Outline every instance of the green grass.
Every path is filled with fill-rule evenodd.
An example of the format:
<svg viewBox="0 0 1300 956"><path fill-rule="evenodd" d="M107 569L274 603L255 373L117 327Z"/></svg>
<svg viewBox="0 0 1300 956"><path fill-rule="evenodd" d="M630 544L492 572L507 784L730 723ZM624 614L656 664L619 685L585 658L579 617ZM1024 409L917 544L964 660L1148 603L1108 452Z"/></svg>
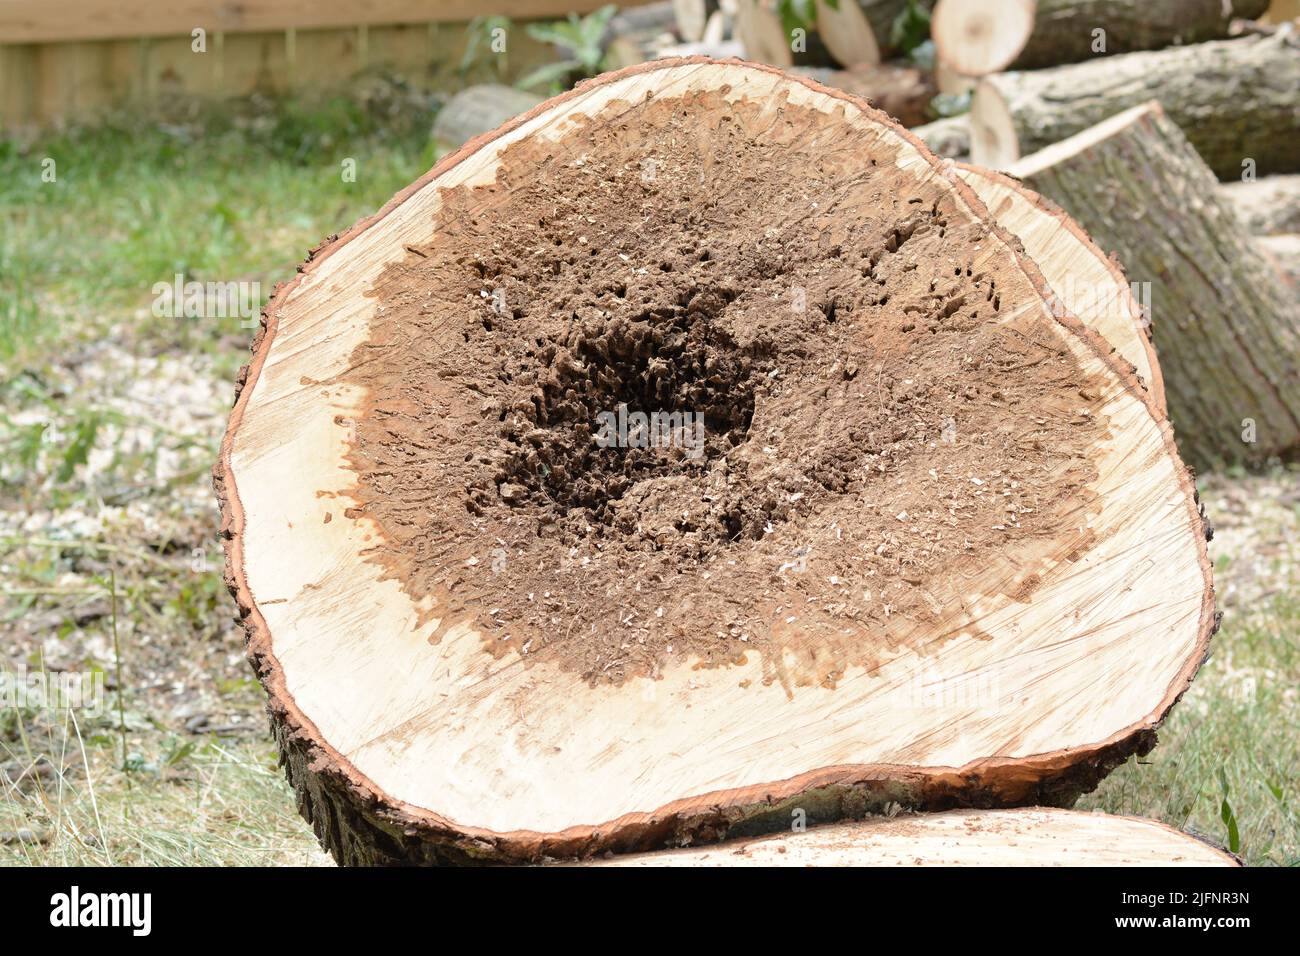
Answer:
<svg viewBox="0 0 1300 956"><path fill-rule="evenodd" d="M0 705L0 761L13 783L0 776L0 863L235 864L316 861L315 842L295 811L260 716L262 693L239 662L241 644L220 579L207 471L220 438L233 370L246 359L250 333L238 320L158 319L150 311L153 285L181 273L188 279L259 281L268 294L320 239L371 212L432 164L429 107L403 90L390 90L361 103L253 104L156 122L123 116L93 130L74 129L28 144L0 141L0 533L0 643L58 651L73 666L123 672L105 713L93 719L39 706ZM1285 571L1283 593L1227 617L1207 664L1164 728L1156 751L1119 769L1079 806L1158 818L1235 846L1249 863L1300 863L1300 809L1295 768L1300 765L1300 605L1294 568ZM194 373L219 386L221 399L170 426L121 399L140 383L130 374L98 380L105 346L134 358L203 359ZM226 710L243 714L260 729L224 738L189 733L169 708L155 672L168 665ZM111 513L92 531L17 527L27 514L102 516ZM186 365L160 393L167 402L190 374ZM41 183L41 159L54 158L59 181ZM1230 581L1240 562L1218 558L1219 577ZM357 160L357 182L343 181L340 162ZM33 650L24 663L38 669L46 662Z"/></svg>
<svg viewBox="0 0 1300 956"><path fill-rule="evenodd" d="M1213 644L1211 657L1161 730L1159 744L1148 757L1130 761L1105 780L1097 791L1081 799L1080 808L1153 817L1208 837L1238 852L1248 864L1300 865L1300 795L1297 776L1300 757L1300 601L1295 594L1275 598L1267 607L1238 621L1229 615Z"/></svg>
<svg viewBox="0 0 1300 956"><path fill-rule="evenodd" d="M294 798L277 766L274 748L266 738L238 742L157 734L147 752L129 752L127 762L120 761L111 720L80 726L72 709L47 714L52 720L42 731L0 748L0 763L26 771L14 787L5 786L0 797L0 865L265 865L325 862L309 830L296 812ZM17 723L11 710L8 722Z"/></svg>
<svg viewBox="0 0 1300 956"><path fill-rule="evenodd" d="M127 335L198 349L214 347L223 334L241 331L237 320L157 320L148 312L154 284L180 275L202 281L259 281L268 296L274 283L291 275L312 244L372 211L432 163L435 156L425 137L433 116L430 106L398 92L361 104L332 100L309 110L289 104L257 104L232 112L209 110L165 124L126 117L92 129L77 129L25 144L0 141L0 316L6 320L0 336L0 362L36 358L72 324L100 334L106 321L122 325ZM355 159L356 182L344 181L341 163ZM45 159L53 159L56 182L42 182Z"/></svg>
<svg viewBox="0 0 1300 956"><path fill-rule="evenodd" d="M221 580L208 478L236 368L246 360L251 332L240 319L159 319L152 314L153 286L181 274L186 280L259 282L265 298L275 283L291 276L311 246L373 211L433 163L431 102L397 85L376 82L367 98L302 104L256 101L160 119L114 116L98 127L62 131L28 143L0 140L0 517L10 532L0 537L0 644L8 649L49 621L48 644L67 658L61 666L100 667L109 638L106 617L78 624L108 592L108 574L114 571L126 669L121 694L109 690L110 712L90 720L76 711L0 705L0 863L248 864L316 859L315 841L294 807L261 717L261 692L238 659L241 644ZM113 367L121 357L195 359L222 396L176 429L122 400L140 382ZM159 644L178 664L193 656L192 681L220 706L249 717L257 730L222 739L187 733L167 712L156 682ZM11 533L26 514L88 519L110 508L115 526L86 537L61 530ZM46 158L54 160L55 182L41 181ZM344 159L355 160L355 182L342 176ZM119 700L128 718L124 732L114 716ZM38 670L44 663L34 651L22 664Z"/></svg>

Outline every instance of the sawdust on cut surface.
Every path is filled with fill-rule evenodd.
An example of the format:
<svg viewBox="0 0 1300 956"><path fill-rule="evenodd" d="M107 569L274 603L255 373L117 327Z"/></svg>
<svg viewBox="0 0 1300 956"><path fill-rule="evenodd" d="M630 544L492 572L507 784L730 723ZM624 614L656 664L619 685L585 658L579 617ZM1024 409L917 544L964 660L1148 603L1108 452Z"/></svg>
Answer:
<svg viewBox="0 0 1300 956"><path fill-rule="evenodd" d="M1036 294L1011 257L976 268L989 226L969 220L941 179L904 180L878 131L793 105L724 100L708 92L609 107L556 142L523 141L506 149L494 184L445 190L430 239L387 268L375 287L371 339L357 350L346 378L367 388L370 403L355 425L356 511L376 521L384 541L371 552L416 600L434 596L442 626L472 620L492 651L554 662L594 683L655 675L672 660L721 665L761 654L768 680L832 686L847 669L974 627L965 605L969 579L994 575L1009 598L1028 600L1044 560L1071 560L1085 539L1095 450L1107 433L1099 393L1036 303ZM600 447L599 414L632 411L702 415L705 441L693 457L683 438L658 448Z"/></svg>

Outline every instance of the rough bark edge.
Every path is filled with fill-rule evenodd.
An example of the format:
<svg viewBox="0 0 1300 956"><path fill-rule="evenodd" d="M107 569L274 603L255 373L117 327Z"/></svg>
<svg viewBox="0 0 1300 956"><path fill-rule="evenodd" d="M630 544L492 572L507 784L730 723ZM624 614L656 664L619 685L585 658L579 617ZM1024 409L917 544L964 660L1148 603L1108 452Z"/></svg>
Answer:
<svg viewBox="0 0 1300 956"><path fill-rule="evenodd" d="M268 694L268 712L288 780L297 793L300 813L311 823L323 847L343 866L535 861L683 845L763 832L786 825L790 809L801 806L813 820L839 819L890 802L921 809L984 808L1031 805L1068 805L1134 754L1144 755L1156 744L1156 731L1206 658L1221 616L1216 613L1210 561L1202 543L1199 558L1205 583L1196 647L1156 708L1142 720L1098 743L1020 758L984 758L960 768L889 765L852 765L826 768L784 780L675 801L650 812L629 814L598 826L576 826L553 834L530 831L497 832L455 823L431 811L392 800L325 740L288 693L268 628L248 586L243 567L244 514L230 467L233 439L276 333L278 304L294 291L299 277L275 287L252 345L253 360L237 374L234 406L213 473L214 490L221 509L220 531L226 556L224 580L237 604L250 663ZM598 77L543 103L492 132L473 139L392 198L379 212L322 241L298 268L300 276L396 209L417 191L489 143L549 109L592 88L645 72L691 65L722 65L771 73L852 105L911 144L941 175L943 167L919 139L861 99L764 64L699 56L651 61ZM1174 461L1181 465L1168 421L1135 376L1110 358L1111 346L1068 313L1055 320L1080 338L1150 412ZM1051 290L1018 239L996 224L970 186L954 174L949 180L955 192L1011 251L1045 302ZM1207 541L1213 535L1188 470L1178 468L1192 523L1199 522Z"/></svg>
<svg viewBox="0 0 1300 956"><path fill-rule="evenodd" d="M1058 204L1030 188L1014 175L956 160L958 168L972 172L1017 192L1038 208L1054 218L1080 241L1108 270L1123 289L1130 289L1130 284L1123 266L1115 255L1104 252L1092 239L1083 227ZM1130 293L1131 314L1151 369L1151 381L1145 383L1152 400L1166 418L1167 408L1163 377L1149 326L1142 324L1140 314L1132 314L1138 308Z"/></svg>

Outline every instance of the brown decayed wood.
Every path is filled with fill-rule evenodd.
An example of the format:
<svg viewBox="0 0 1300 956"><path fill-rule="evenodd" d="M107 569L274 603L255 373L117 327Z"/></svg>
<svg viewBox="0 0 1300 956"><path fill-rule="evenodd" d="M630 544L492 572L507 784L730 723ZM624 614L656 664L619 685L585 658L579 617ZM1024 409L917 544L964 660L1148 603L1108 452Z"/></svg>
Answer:
<svg viewBox="0 0 1300 956"><path fill-rule="evenodd" d="M1129 293L1129 281L1122 265L1115 256L1107 254L1097 246L1080 224L1055 203L1030 189L1014 177L980 167L958 163L968 179L975 176L1013 191L1033 206L1056 221L1089 254L1097 260L1112 277L1118 306L1132 316L1132 338L1145 356L1145 363L1138 368L1139 376L1150 392L1154 403L1163 411L1166 407L1164 383L1154 345L1151 339L1149 324L1143 317L1140 308ZM1000 210L990 206L990 213L1001 222ZM1047 271L1040 257L1037 261L1039 267ZM1123 351L1124 342L1112 342ZM1048 272L1047 277L1050 285L1054 277ZM1132 360L1136 365L1138 360L1135 356ZM1016 231L1003 222L1013 233Z"/></svg>
<svg viewBox="0 0 1300 956"><path fill-rule="evenodd" d="M1067 802L1131 754L1147 752L1166 713L1185 690L1207 650L1216 621L1208 562L1203 547L1197 560L1205 581L1194 650L1148 717L1099 742L1021 758L986 758L959 768L878 765L829 767L775 783L699 795L595 826L576 826L557 833L495 832L456 823L426 809L394 802L327 743L289 695L265 622L244 576L244 513L230 465L232 443L275 336L277 306L293 289L296 281L278 288L264 315L252 364L240 374L237 403L214 475L228 557L226 576L248 633L250 657L270 696L270 711L288 774L323 843L344 863L378 863L532 859L661 846L668 840L703 841L770 828L796 805L808 810L810 819L835 819L894 801L925 808ZM379 213L317 248L302 271L308 272L386 216L427 183L458 164L488 142L589 87L582 87L467 145L399 195ZM1109 349L1068 314L1058 319L1106 365ZM1161 423L1164 419L1129 371L1110 365L1118 380ZM702 59L646 64L597 80L598 85L653 70L713 62ZM1051 294L1033 264L1010 245L1017 262L1045 300ZM1202 525L1189 478L1179 473L1189 524ZM982 214L980 202L963 183L952 186L971 209ZM804 86L868 110L850 97L805 82ZM1173 454L1167 426L1161 425L1165 449ZM727 63L728 68L758 70L753 64ZM901 130L895 131L919 149L919 143ZM873 120L892 126L877 113Z"/></svg>

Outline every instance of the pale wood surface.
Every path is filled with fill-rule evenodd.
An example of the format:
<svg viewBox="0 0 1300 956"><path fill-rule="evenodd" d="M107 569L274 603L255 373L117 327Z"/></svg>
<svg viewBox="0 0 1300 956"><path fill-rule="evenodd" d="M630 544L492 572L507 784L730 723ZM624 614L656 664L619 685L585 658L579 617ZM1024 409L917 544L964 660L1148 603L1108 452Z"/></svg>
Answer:
<svg viewBox="0 0 1300 956"><path fill-rule="evenodd" d="M959 166L960 175L971 185L999 224L1019 238L1066 309L1103 336L1136 371L1161 409L1165 403L1163 380L1148 332L1150 324L1132 294L1124 272L1088 236L1081 226L1060 208L1013 179L980 167Z"/></svg>
<svg viewBox="0 0 1300 956"><path fill-rule="evenodd" d="M1162 416L1102 355L1105 350L1053 317L1044 300L1024 304L1041 315L1042 329L1103 379L1112 439L1097 451L1099 511L1079 533L1096 542L1074 560L1045 565L1031 604L995 597L999 582L972 579L969 613L984 636L977 639L967 619L934 625L935 634L952 631L943 651L922 661L901 652L870 673L849 669L836 689L764 685L760 663L697 671L689 660L667 666L660 680L594 687L550 665L484 654L480 634L463 625L430 644L439 608L415 604L362 553L378 536L369 518L339 515L355 478L348 466L349 431L336 422L360 413L363 398L355 388L330 380L347 369L355 346L366 340L374 300L365 295L380 272L429 237L444 186L492 183L504 148L526 137L555 140L607 104L666 98L700 87L780 108L786 100L874 129L902 189L926 182L955 190L972 217L986 215L981 204L898 128L842 96L755 66L733 62L659 61L602 79L543 106L494 139L473 144L327 249L271 304L268 330L235 411L223 453L230 570L270 692L297 734L309 737L314 774L325 767L366 799L379 799L409 822L501 842L503 834L617 831L688 807L759 806L815 788L872 780L943 780L958 788L996 772L1024 780L1083 761L1156 726L1188 684L1206 650L1214 609L1201 522ZM918 682L995 685L1002 706L971 709L967 700L919 700ZM981 250L985 260L1014 255L1006 235L995 235Z"/></svg>
<svg viewBox="0 0 1300 956"><path fill-rule="evenodd" d="M816 0L817 31L827 49L841 65L848 67L880 64L881 56L877 40L869 22L855 0L842 0L837 9L831 7L823 0Z"/></svg>
<svg viewBox="0 0 1300 956"><path fill-rule="evenodd" d="M1007 68L1023 50L1033 31L1036 5L1035 0L939 0L932 13L931 28L936 57L954 72L972 77L982 76Z"/></svg>
<svg viewBox="0 0 1300 956"><path fill-rule="evenodd" d="M1103 866L1228 867L1240 865L1229 853L1159 822L1137 818L1057 809L1028 808L1005 810L973 810L883 818L814 827L802 832L731 841L712 846L636 854L597 861L587 865L625 867L849 866Z"/></svg>

